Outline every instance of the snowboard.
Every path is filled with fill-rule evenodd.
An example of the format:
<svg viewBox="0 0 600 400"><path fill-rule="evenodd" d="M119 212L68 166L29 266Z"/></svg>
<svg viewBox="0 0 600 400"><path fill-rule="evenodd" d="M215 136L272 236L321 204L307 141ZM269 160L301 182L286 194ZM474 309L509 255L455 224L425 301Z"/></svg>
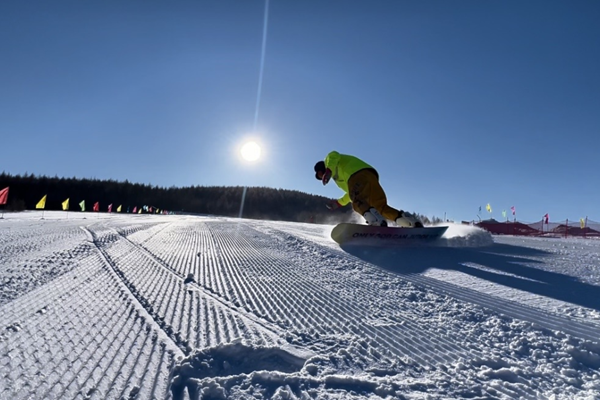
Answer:
<svg viewBox="0 0 600 400"><path fill-rule="evenodd" d="M396 227L382 227L348 223L340 223L334 227L331 233L332 239L340 244L387 246L394 246L406 244L429 242L439 239L444 234L448 227L442 226L416 228Z"/></svg>

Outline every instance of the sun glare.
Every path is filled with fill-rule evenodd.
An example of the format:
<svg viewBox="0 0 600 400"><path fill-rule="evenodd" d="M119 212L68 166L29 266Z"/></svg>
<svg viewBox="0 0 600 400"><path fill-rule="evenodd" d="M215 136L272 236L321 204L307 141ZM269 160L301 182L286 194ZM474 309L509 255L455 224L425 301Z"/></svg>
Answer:
<svg viewBox="0 0 600 400"><path fill-rule="evenodd" d="M253 141L249 141L242 146L240 151L241 151L242 158L248 161L255 161L259 159L261 154L261 149L259 145L255 142Z"/></svg>

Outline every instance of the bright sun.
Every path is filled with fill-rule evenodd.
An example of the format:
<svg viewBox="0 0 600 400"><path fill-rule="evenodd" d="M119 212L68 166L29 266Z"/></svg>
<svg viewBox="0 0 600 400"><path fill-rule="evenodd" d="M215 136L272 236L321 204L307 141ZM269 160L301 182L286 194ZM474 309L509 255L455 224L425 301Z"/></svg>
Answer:
<svg viewBox="0 0 600 400"><path fill-rule="evenodd" d="M242 146L240 151L243 158L248 161L255 161L259 159L261 154L261 149L260 147L257 143L253 141L249 141Z"/></svg>

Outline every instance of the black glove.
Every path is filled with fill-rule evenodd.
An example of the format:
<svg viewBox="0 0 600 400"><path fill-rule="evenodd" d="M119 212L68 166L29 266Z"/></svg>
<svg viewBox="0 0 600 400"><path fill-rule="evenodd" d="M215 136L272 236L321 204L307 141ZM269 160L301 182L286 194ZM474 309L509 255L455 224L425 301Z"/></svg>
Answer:
<svg viewBox="0 0 600 400"><path fill-rule="evenodd" d="M330 200L326 205L326 207L330 210L335 210L343 206L336 200Z"/></svg>

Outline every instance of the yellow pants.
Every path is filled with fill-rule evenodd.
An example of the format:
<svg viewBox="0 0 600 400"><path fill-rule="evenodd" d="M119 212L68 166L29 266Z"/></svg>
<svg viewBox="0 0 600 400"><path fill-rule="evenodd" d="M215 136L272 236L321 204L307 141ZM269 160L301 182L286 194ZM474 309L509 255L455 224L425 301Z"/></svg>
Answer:
<svg viewBox="0 0 600 400"><path fill-rule="evenodd" d="M372 207L376 209L384 218L394 221L400 214L398 210L387 205L387 199L384 191L380 184L377 176L375 172L368 169L359 171L351 176L348 182L349 193L353 210L359 213L361 216Z"/></svg>

